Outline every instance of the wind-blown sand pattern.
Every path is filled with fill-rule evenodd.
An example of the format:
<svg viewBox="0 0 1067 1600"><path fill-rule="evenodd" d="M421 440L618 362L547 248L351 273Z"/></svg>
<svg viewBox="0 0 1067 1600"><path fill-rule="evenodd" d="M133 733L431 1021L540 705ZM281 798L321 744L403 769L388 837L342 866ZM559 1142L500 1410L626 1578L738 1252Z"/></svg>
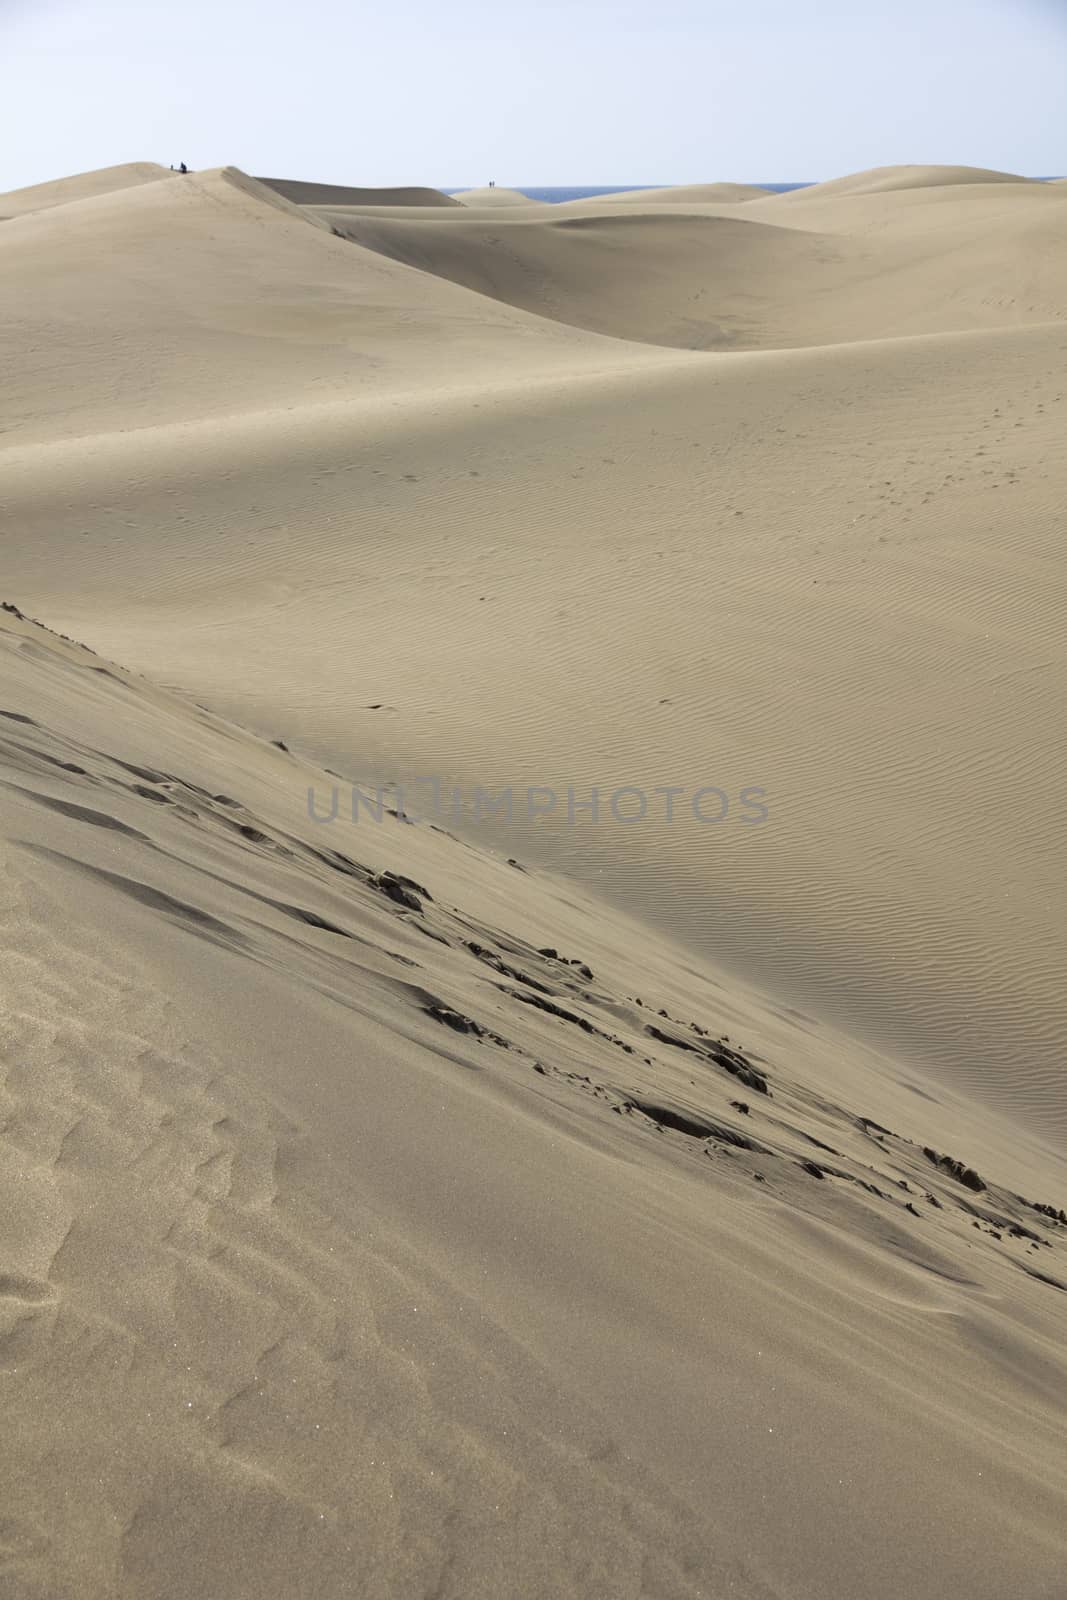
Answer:
<svg viewBox="0 0 1067 1600"><path fill-rule="evenodd" d="M738 1597L742 1600L1062 1600L1067 1557L1067 1100L1065 1077L1063 428L1067 419L1067 188L968 169L898 168L765 198L704 186L547 206L494 191L365 190L135 165L0 196L3 571L0 620L0 1399L0 1594L35 1600L280 1597ZM351 817L351 788L430 772L468 798L454 818ZM474 822L477 787L602 791L601 814ZM656 806L631 826L609 815L613 789L719 785L732 801L721 827ZM735 796L763 788L767 822L742 824Z"/></svg>

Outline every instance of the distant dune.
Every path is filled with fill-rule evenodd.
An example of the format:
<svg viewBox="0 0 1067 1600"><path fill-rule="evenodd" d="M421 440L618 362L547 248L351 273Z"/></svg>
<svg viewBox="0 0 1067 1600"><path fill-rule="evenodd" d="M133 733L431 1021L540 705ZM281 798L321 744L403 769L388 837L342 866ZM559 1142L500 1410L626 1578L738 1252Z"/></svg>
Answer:
<svg viewBox="0 0 1067 1600"><path fill-rule="evenodd" d="M451 206L457 203L453 198L429 187L362 188L274 178L260 177L258 181L294 203L303 206L391 206L438 207Z"/></svg>
<svg viewBox="0 0 1067 1600"><path fill-rule="evenodd" d="M0 232L0 459L4 529L0 630L0 1332L0 1592L14 1600L502 1600L1006 1600L1060 1600L1067 1563L1067 1005L1067 652L1063 509L1067 501L1067 187L954 168L890 168L791 195L721 199L722 185L550 205L287 182L224 167L180 177L147 163L22 190Z"/></svg>
<svg viewBox="0 0 1067 1600"><path fill-rule="evenodd" d="M589 197L590 202L637 204L719 204L742 203L749 200L765 198L771 191L757 186L731 183L718 182L639 189L612 194ZM586 203L581 201L565 202L571 205Z"/></svg>
<svg viewBox="0 0 1067 1600"><path fill-rule="evenodd" d="M1067 317L1067 278L1062 269L1067 239L1067 212L1061 192L1033 186L918 190L923 213L916 216L912 190L873 196L829 194L819 203L789 210L768 195L714 215L700 202L668 207L603 197L593 201L505 211L491 222L450 215L446 228L430 217L323 213L349 240L527 311L603 334L683 349L769 349L978 328ZM879 296L870 292L873 272L891 287ZM1023 252L1010 246L1025 231L1033 247Z"/></svg>
<svg viewBox="0 0 1067 1600"><path fill-rule="evenodd" d="M787 192L781 198L795 203L807 200L818 200L824 196L874 193L945 186L1030 183L1037 181L1014 174L963 166L939 166L906 165L877 168Z"/></svg>
<svg viewBox="0 0 1067 1600"><path fill-rule="evenodd" d="M529 206L536 203L520 191L511 188L483 187L455 192L453 199L471 208L522 206Z"/></svg>
<svg viewBox="0 0 1067 1600"><path fill-rule="evenodd" d="M0 195L0 217L11 217L43 210L153 182L176 175L168 169L154 163L142 162L106 168L13 191Z"/></svg>
<svg viewBox="0 0 1067 1600"><path fill-rule="evenodd" d="M429 220L396 224L384 217L334 217L347 237L363 246L530 312L602 334L683 349L743 348L804 342L812 337L805 293L818 294L824 285L827 259L844 260L849 247L786 229L718 217L675 215L657 208L646 213L624 205L614 217L604 205L577 216L572 206L560 206L515 225L474 221L438 228ZM782 284L789 284L789 301L783 301Z"/></svg>

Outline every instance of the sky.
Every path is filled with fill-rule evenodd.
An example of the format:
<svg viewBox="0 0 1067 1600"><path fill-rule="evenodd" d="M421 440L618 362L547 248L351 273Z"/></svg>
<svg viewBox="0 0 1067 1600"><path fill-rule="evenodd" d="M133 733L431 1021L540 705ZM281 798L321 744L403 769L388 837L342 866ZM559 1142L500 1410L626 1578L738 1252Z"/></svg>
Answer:
<svg viewBox="0 0 1067 1600"><path fill-rule="evenodd" d="M253 174L365 185L558 185L817 180L880 165L920 162L985 166L1039 177L1067 172L1067 0L818 0L810 7L797 0L538 0L523 7L500 0L195 0L0 0L0 191L138 159L199 168L233 164Z"/></svg>

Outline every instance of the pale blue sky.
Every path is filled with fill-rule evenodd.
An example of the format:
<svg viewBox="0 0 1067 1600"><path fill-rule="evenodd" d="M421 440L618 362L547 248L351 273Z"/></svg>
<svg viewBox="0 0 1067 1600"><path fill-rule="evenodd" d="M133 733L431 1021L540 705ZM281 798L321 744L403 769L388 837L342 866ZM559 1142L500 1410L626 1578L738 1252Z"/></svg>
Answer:
<svg viewBox="0 0 1067 1600"><path fill-rule="evenodd" d="M300 0L185 0L167 7L154 0L0 0L0 190L139 158L209 167L230 162L254 173L360 184L581 184L814 180L876 165L904 162L964 163L1043 175L1067 171L1067 0L818 0L810 8L791 0L616 0L543 0L520 8L499 0Z"/></svg>

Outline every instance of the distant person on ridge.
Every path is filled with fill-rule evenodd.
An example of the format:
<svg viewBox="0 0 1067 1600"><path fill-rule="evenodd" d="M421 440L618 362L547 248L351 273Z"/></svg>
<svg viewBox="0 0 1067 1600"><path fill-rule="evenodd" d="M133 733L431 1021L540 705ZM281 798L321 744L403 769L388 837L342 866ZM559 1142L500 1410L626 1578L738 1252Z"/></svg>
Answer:
<svg viewBox="0 0 1067 1600"><path fill-rule="evenodd" d="M188 173L187 165L183 162L181 162L178 171L183 174Z"/></svg>

